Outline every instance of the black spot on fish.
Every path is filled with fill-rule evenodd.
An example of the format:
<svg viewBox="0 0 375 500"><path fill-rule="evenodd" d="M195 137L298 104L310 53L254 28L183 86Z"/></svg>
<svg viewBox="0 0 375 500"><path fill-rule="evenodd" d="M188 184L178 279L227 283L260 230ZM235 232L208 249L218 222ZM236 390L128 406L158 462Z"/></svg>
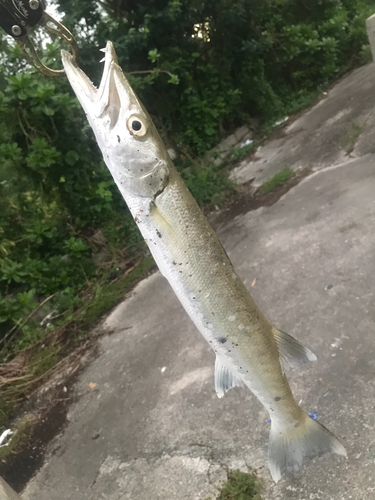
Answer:
<svg viewBox="0 0 375 500"><path fill-rule="evenodd" d="M300 426L300 422L298 422L293 426L296 428L298 428Z"/></svg>
<svg viewBox="0 0 375 500"><path fill-rule="evenodd" d="M119 134L118 136L117 134L117 139L119 144L121 141Z"/></svg>
<svg viewBox="0 0 375 500"><path fill-rule="evenodd" d="M274 400L276 402L280 401L281 399L281 397L275 397Z"/></svg>
<svg viewBox="0 0 375 500"><path fill-rule="evenodd" d="M156 232L159 238L162 238L162 236L160 232L156 229Z"/></svg>
<svg viewBox="0 0 375 500"><path fill-rule="evenodd" d="M221 344L222 344L226 343L227 339L228 338L222 337L218 339Z"/></svg>

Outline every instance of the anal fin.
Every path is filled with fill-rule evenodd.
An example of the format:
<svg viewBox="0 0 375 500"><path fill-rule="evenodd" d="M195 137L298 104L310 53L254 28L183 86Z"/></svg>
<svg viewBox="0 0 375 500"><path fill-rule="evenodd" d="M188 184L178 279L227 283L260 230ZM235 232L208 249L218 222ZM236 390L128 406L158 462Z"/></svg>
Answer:
<svg viewBox="0 0 375 500"><path fill-rule="evenodd" d="M215 366L215 388L217 395L219 398L223 397L225 393L232 388L237 386L238 387L243 386L242 380L229 368L221 362L220 358L216 355Z"/></svg>
<svg viewBox="0 0 375 500"><path fill-rule="evenodd" d="M274 327L273 328L273 334L279 351L280 361L283 371L284 371L288 368L295 368L309 361L314 361L317 359L314 353L300 343L290 335Z"/></svg>

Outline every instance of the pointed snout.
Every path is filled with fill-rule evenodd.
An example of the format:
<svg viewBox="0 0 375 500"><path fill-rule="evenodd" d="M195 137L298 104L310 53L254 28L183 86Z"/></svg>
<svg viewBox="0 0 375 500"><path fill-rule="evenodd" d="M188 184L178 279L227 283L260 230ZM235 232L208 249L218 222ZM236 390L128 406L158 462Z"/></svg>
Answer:
<svg viewBox="0 0 375 500"><path fill-rule="evenodd" d="M121 113L126 113L129 108L134 96L136 98L120 67L119 67L116 54L112 43L108 41L105 48L101 50L105 53L104 59L104 68L100 84L98 88L94 85L84 72L77 66L71 54L65 51L61 52L63 64L67 77L89 120L95 131L95 124L94 119L103 118L103 124L108 123L111 129L115 126Z"/></svg>

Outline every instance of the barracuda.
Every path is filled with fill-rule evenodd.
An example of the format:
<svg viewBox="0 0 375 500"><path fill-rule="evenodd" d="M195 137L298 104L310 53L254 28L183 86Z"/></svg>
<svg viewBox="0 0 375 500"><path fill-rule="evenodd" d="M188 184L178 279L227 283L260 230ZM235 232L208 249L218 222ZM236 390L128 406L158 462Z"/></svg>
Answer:
<svg viewBox="0 0 375 500"><path fill-rule="evenodd" d="M62 57L67 77L86 114L106 163L160 269L198 329L216 353L215 372L215 388L219 398L232 387L246 385L270 413L271 423L268 457L271 474L276 483L284 474L299 470L305 457L313 457L328 452L346 456L345 448L325 427L308 416L294 400L284 370L315 359L315 355L296 340L273 326L264 316L235 272L227 255L216 235L177 172L149 115L133 91L118 64L113 46L109 41L105 49L104 70L99 88L95 87L88 78L75 64L71 55L63 50Z"/></svg>

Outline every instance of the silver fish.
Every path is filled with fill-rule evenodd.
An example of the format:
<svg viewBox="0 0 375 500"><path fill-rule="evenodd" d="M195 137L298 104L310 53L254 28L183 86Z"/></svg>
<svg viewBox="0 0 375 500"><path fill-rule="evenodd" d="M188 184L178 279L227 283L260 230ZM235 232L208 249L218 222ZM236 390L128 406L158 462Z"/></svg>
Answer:
<svg viewBox="0 0 375 500"><path fill-rule="evenodd" d="M232 387L245 385L254 393L270 414L271 424L269 443L269 465L272 477L277 482L285 473L299 470L305 457L313 457L328 452L346 456L345 448L327 429L304 412L293 398L284 370L317 358L314 354L289 335L275 328L264 316L237 275L223 247L176 170L149 115L133 91L119 66L112 43L108 42L105 49L104 70L99 88L95 87L89 79L75 64L71 55L63 50L62 58L67 77L86 114L106 163L138 226L162 274L166 277L180 301L198 329L216 353L215 372L215 388L219 398Z"/></svg>

